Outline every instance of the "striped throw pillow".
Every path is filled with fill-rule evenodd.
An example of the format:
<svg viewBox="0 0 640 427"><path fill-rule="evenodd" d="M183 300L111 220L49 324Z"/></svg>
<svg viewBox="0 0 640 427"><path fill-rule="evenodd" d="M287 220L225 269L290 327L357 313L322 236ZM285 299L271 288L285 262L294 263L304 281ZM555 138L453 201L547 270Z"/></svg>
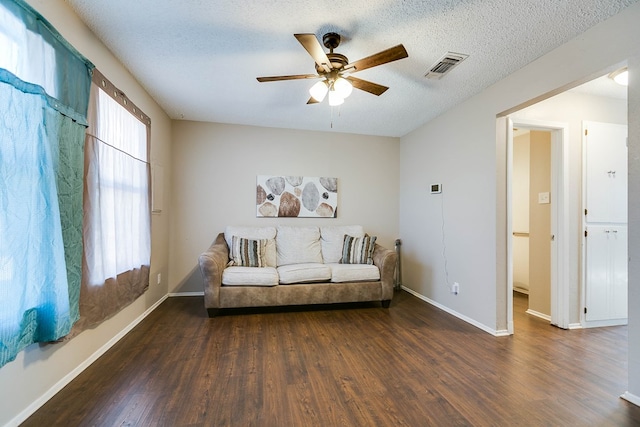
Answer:
<svg viewBox="0 0 640 427"><path fill-rule="evenodd" d="M340 263L345 264L373 264L373 259L372 257L377 236L354 237L349 235L345 235L343 245L342 255Z"/></svg>
<svg viewBox="0 0 640 427"><path fill-rule="evenodd" d="M255 267L265 267L264 257L267 241L267 239L252 240L233 236L232 239L232 248L231 255L234 265L238 266Z"/></svg>

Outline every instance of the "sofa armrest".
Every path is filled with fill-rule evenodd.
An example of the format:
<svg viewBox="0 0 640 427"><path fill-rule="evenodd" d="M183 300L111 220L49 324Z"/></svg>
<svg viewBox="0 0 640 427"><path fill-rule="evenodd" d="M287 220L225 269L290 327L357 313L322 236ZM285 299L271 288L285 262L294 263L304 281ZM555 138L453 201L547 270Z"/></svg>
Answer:
<svg viewBox="0 0 640 427"><path fill-rule="evenodd" d="M391 300L394 293L394 281L397 257L397 255L395 251L385 248L378 244L376 244L374 249L373 258L374 265L378 267L380 271L380 278L382 286L382 300Z"/></svg>
<svg viewBox="0 0 640 427"><path fill-rule="evenodd" d="M228 263L229 259L229 250L223 233L220 233L210 247L199 256L199 266L203 278L204 296L204 300L205 308L210 309L215 309L219 308L219 292L222 281L222 274Z"/></svg>

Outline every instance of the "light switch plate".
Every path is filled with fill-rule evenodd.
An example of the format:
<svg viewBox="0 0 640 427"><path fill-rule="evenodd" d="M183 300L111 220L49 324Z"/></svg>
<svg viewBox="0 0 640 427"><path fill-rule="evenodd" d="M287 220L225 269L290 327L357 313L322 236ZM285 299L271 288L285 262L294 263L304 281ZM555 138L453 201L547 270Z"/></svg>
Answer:
<svg viewBox="0 0 640 427"><path fill-rule="evenodd" d="M550 193L548 192L540 192L542 193L538 193L538 203L541 204L549 204L550 202Z"/></svg>

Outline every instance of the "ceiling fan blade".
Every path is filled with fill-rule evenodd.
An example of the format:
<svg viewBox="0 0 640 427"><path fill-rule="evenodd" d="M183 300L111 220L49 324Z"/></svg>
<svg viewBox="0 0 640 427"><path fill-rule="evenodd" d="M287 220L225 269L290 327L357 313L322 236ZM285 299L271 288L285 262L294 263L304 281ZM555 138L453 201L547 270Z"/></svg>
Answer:
<svg viewBox="0 0 640 427"><path fill-rule="evenodd" d="M298 40L311 56L319 67L327 72L331 71L332 67L331 63L328 58L324 50L315 35L306 33L304 34L294 34L297 40Z"/></svg>
<svg viewBox="0 0 640 427"><path fill-rule="evenodd" d="M307 105L314 104L316 104L320 102L315 99L316 98L310 97L308 101L307 100Z"/></svg>
<svg viewBox="0 0 640 427"><path fill-rule="evenodd" d="M402 44L401 44L385 50L367 57L354 62L345 66L345 70L356 69L351 72L363 71L362 70L380 65L401 59L408 57L408 53Z"/></svg>
<svg viewBox="0 0 640 427"><path fill-rule="evenodd" d="M350 76L344 78L350 81L353 87L370 93L379 96L385 92L389 88L372 82L360 79Z"/></svg>
<svg viewBox="0 0 640 427"><path fill-rule="evenodd" d="M301 74L297 75L278 76L266 77L257 77L258 82L265 82L278 81L287 80L304 79L308 79L319 78L319 76L315 74Z"/></svg>

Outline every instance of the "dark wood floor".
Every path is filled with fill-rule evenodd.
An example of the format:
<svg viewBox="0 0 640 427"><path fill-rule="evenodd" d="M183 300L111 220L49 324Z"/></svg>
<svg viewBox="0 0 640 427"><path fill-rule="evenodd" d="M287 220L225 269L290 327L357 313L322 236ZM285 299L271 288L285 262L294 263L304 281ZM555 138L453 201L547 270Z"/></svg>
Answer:
<svg viewBox="0 0 640 427"><path fill-rule="evenodd" d="M627 328L619 327L564 331L525 314L526 300L515 297L516 335L496 338L433 307L404 292L398 292L388 310L375 305L307 310L252 312L207 319L201 297L169 298L137 327L25 422L25 426L428 426L640 426L640 409L618 397L627 389Z"/></svg>

